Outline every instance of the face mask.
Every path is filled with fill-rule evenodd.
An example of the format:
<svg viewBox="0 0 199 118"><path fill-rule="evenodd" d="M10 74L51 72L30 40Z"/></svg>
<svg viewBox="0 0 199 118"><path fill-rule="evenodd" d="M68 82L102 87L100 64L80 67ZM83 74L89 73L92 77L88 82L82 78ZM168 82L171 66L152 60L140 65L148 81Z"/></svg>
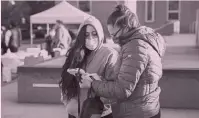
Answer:
<svg viewBox="0 0 199 118"><path fill-rule="evenodd" d="M119 43L120 39L119 37L121 36L117 36L120 31L122 31L123 34L123 29L121 28L114 34L112 34L113 39L114 43L119 44L120 42ZM120 35L121 35L121 34L120 33Z"/></svg>
<svg viewBox="0 0 199 118"><path fill-rule="evenodd" d="M98 44L98 40L96 39L91 39L93 40L87 39L86 40L86 45L85 43L87 49L88 48L90 50L95 50L97 48Z"/></svg>

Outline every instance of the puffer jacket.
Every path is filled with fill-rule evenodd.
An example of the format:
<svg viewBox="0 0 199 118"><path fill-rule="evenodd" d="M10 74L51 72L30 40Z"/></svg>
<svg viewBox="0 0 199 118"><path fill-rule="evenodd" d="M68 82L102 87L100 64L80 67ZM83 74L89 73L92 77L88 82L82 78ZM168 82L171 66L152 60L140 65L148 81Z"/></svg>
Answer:
<svg viewBox="0 0 199 118"><path fill-rule="evenodd" d="M160 108L159 97L161 90L158 84L159 81L162 76L162 65L161 60L164 54L165 50L165 44L164 39L150 28L143 26L137 29L132 30L120 37L121 52L115 68L115 73L118 73L114 80L110 82L98 81L96 80L92 82L92 87L96 94L103 97L113 100L112 106L113 118L149 118L158 114Z"/></svg>

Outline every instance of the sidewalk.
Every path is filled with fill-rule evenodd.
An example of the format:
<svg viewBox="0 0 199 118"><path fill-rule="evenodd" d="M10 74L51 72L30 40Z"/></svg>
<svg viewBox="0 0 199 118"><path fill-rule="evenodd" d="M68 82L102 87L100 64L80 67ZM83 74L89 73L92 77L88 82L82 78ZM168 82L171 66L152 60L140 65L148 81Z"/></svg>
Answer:
<svg viewBox="0 0 199 118"><path fill-rule="evenodd" d="M19 103L17 101L17 82L13 82L15 83L12 83L3 87L2 88L2 102L1 100L2 105L1 118L67 118L67 113L66 113L63 105L49 104L37 104ZM160 118L198 118L199 114L199 110L186 110L168 109L162 109L162 117Z"/></svg>
<svg viewBox="0 0 199 118"><path fill-rule="evenodd" d="M184 47L182 46L188 47L192 47L196 46L196 35L194 34L174 34L170 36L164 36L165 39L168 47Z"/></svg>
<svg viewBox="0 0 199 118"><path fill-rule="evenodd" d="M49 104L36 104L22 103L18 103L17 100L17 82L15 82L8 85L4 86L1 89L2 94L1 97L2 97L1 102L2 106L1 113L1 118L67 118L67 113L66 113L63 105Z"/></svg>
<svg viewBox="0 0 199 118"><path fill-rule="evenodd" d="M199 69L199 49L198 49L194 47L187 47L184 46L180 47L167 47L165 55L163 58L163 68L165 69L169 69L167 68L172 69L180 68L184 69L182 68L191 69Z"/></svg>
<svg viewBox="0 0 199 118"><path fill-rule="evenodd" d="M163 67L166 68L174 69L178 68L197 69L199 68L199 49L197 48L196 47L196 38L195 34L175 34L171 36L164 36L165 39L167 44L167 47L165 55L163 59Z"/></svg>

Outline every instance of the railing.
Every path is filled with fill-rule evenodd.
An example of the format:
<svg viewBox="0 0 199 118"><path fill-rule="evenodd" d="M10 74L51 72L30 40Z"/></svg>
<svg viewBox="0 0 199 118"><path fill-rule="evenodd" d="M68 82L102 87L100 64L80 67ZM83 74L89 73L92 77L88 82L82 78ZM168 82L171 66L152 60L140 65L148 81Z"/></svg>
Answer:
<svg viewBox="0 0 199 118"><path fill-rule="evenodd" d="M160 26L160 27L155 29L155 31L161 34L162 35L172 35L174 32L174 22L172 21L170 22L169 22Z"/></svg>

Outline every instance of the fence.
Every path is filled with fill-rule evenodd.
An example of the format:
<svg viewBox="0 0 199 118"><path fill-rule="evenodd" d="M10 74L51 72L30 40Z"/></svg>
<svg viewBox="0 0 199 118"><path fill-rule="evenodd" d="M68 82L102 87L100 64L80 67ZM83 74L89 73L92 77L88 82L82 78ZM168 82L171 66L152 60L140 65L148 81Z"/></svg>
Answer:
<svg viewBox="0 0 199 118"><path fill-rule="evenodd" d="M199 10L198 8L196 15L196 44L199 49Z"/></svg>

